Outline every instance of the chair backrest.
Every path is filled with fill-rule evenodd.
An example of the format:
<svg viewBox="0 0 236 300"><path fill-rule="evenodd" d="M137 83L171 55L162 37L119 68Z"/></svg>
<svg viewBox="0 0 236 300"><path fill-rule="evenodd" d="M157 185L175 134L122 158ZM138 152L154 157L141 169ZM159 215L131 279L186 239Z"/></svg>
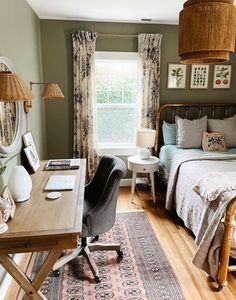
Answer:
<svg viewBox="0 0 236 300"><path fill-rule="evenodd" d="M125 175L126 171L126 166L124 162L119 158L114 156L103 156L100 161L96 172L91 182L86 186L85 191L85 201L89 202L91 206L90 210L84 218L84 222L87 228L84 231L83 235L90 236L98 235L103 233L110 229L114 225L115 219L117 198L120 184L120 179Z"/></svg>

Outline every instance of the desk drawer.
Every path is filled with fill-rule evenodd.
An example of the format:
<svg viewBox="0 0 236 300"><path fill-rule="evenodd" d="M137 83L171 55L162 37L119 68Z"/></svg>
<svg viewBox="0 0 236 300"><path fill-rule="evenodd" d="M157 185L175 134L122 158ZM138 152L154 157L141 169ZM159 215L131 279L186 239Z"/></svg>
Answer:
<svg viewBox="0 0 236 300"><path fill-rule="evenodd" d="M77 246L77 240L73 237L70 238L72 239L65 238L67 239L53 239L35 240L15 241L7 243L1 243L0 246L0 253L18 253L33 252L48 251L52 249L61 249L76 248Z"/></svg>

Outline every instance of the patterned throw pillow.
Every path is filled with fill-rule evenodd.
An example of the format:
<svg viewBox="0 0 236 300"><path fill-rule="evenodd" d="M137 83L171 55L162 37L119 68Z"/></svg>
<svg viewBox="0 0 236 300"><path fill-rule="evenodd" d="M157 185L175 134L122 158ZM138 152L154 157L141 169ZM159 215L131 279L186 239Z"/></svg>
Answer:
<svg viewBox="0 0 236 300"><path fill-rule="evenodd" d="M203 132L202 141L202 147L204 151L226 151L226 146L225 142L224 133L220 132L212 132L214 133Z"/></svg>

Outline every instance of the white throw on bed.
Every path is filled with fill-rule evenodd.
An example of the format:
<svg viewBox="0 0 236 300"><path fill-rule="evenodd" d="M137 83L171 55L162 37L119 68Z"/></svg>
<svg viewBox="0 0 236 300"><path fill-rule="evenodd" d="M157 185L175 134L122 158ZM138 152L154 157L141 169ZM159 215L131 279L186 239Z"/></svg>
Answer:
<svg viewBox="0 0 236 300"><path fill-rule="evenodd" d="M236 172L209 172L197 181L197 182L193 187L194 191L197 192L204 201L213 201L217 199L223 192L229 191L236 190Z"/></svg>
<svg viewBox="0 0 236 300"><path fill-rule="evenodd" d="M215 279L217 279L219 260L219 252L223 235L223 225L221 221L227 205L234 195L236 195L236 191L232 192L223 192L215 201L209 202L204 201L193 189L194 184L208 172L235 172L236 168L236 154L229 154L212 152L202 152L200 156L199 153L190 153L184 151L177 154L173 159L169 175L166 202L166 208L169 209L174 206L179 217L183 220L185 224L194 234L196 238L195 241L198 246L197 250L193 259L193 263L198 267L204 270ZM230 254L236 257L236 253L234 251Z"/></svg>

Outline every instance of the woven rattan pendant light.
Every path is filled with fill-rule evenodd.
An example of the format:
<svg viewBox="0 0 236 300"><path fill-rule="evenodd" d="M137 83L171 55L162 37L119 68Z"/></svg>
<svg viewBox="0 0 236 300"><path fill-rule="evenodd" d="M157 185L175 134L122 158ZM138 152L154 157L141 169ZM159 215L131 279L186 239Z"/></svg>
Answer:
<svg viewBox="0 0 236 300"><path fill-rule="evenodd" d="M233 0L189 0L184 3L184 7L179 16L179 54L181 63L190 64L215 63L229 60L229 54L234 52L235 46L236 22L236 8L233 3Z"/></svg>

